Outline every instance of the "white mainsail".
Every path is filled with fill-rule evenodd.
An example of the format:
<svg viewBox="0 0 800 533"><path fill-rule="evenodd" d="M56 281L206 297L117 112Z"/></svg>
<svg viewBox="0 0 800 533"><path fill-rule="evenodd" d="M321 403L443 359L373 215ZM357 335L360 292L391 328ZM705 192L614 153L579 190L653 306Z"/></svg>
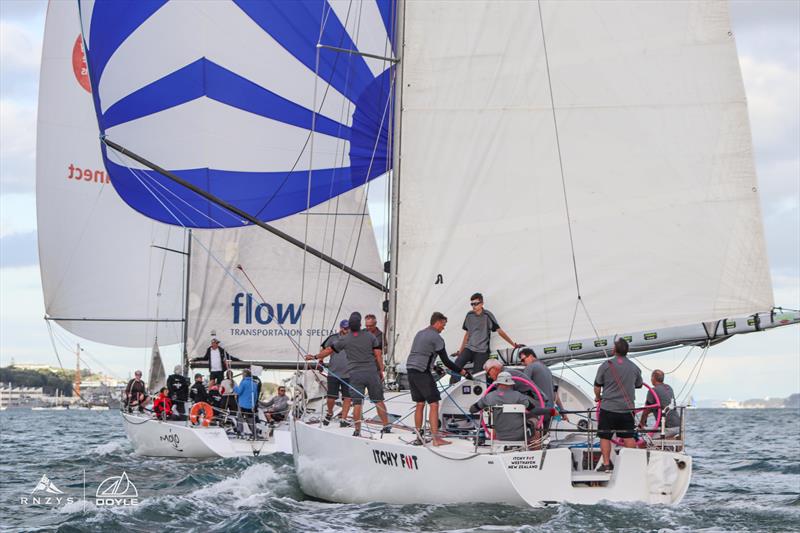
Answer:
<svg viewBox="0 0 800 533"><path fill-rule="evenodd" d="M138 214L122 201L110 183L104 167L98 143L98 131L83 54L78 7L75 2L51 2L48 8L43 50L38 111L37 144L37 210L39 255L46 314L67 330L82 338L113 345L136 347L151 346L156 335L163 346L181 341L183 307L183 256L152 247L154 245L180 250L184 248L184 230L155 222Z"/></svg>
<svg viewBox="0 0 800 533"><path fill-rule="evenodd" d="M457 2L406 2L401 131L396 358L405 359L413 333L425 325L432 310L442 311L452 319L445 335L449 348L456 349L464 332L459 328L472 292L481 292L503 328L517 341L533 344L692 324L767 310L773 305L745 96L725 2L504 2L475 0L466 8Z"/></svg>
<svg viewBox="0 0 800 533"><path fill-rule="evenodd" d="M304 251L257 227L224 230L194 230L189 309L189 337L188 348L190 355L203 355L213 333L220 339L228 353L245 360L292 363L298 359L298 348L315 353L327 336L338 331L338 323L353 311L380 316L383 293L310 255L303 259ZM273 223L275 227L307 243L379 282L383 275L375 238L365 204L364 191L359 189L312 208L308 214L297 214Z"/></svg>

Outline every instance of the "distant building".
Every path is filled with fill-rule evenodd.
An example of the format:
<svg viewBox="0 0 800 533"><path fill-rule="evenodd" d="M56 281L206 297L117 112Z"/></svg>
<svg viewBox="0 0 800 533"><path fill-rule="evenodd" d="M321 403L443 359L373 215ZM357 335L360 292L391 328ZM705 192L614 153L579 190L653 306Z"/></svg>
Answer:
<svg viewBox="0 0 800 533"><path fill-rule="evenodd" d="M46 397L42 387L13 387L10 385L0 385L0 408L4 409L9 407L24 406L41 403Z"/></svg>

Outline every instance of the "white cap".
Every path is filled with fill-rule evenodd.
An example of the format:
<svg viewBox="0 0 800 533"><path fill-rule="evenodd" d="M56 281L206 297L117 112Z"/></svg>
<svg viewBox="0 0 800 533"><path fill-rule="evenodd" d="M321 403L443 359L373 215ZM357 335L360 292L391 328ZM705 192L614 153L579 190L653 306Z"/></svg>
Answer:
<svg viewBox="0 0 800 533"><path fill-rule="evenodd" d="M508 372L504 371L499 374L497 378L494 382L499 385L506 385L513 386L514 382L512 375Z"/></svg>

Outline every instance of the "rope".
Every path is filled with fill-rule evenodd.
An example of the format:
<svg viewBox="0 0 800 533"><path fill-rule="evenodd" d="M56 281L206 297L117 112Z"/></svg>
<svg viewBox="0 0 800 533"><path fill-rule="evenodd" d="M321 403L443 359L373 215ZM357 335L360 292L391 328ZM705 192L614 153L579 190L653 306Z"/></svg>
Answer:
<svg viewBox="0 0 800 533"><path fill-rule="evenodd" d="M550 99L558 157L564 200L567 222L571 251L574 274L577 294L579 299L581 293L580 288L574 243L567 192L566 188L564 167L563 163L557 119L556 115L550 69L542 16L541 1L537 0L542 38L542 40Z"/></svg>

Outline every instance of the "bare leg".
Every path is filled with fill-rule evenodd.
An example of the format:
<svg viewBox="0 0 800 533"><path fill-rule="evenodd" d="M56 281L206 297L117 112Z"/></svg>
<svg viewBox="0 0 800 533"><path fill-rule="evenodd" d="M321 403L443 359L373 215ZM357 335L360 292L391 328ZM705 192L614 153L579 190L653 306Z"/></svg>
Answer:
<svg viewBox="0 0 800 533"><path fill-rule="evenodd" d="M341 419L341 420L345 421L349 413L352 401L351 398L343 398L342 404Z"/></svg>
<svg viewBox="0 0 800 533"><path fill-rule="evenodd" d="M326 401L327 410L328 414L328 418L333 416L333 411L335 404L335 398L330 398L329 396Z"/></svg>
<svg viewBox="0 0 800 533"><path fill-rule="evenodd" d="M600 438L600 444L601 452L603 460L603 464L607 465L611 464L610 458L612 445L611 440Z"/></svg>
<svg viewBox="0 0 800 533"><path fill-rule="evenodd" d="M353 405L353 415L355 423L354 426L355 431L358 432L360 431L361 427L362 407L363 405L362 403L358 403Z"/></svg>
<svg viewBox="0 0 800 533"><path fill-rule="evenodd" d="M384 426L388 426L389 422L385 405L384 401L376 402L376 409L381 420Z"/></svg>
<svg viewBox="0 0 800 533"><path fill-rule="evenodd" d="M415 414L414 419L415 423L415 427L421 439L422 433L422 428L424 415L424 411L425 403L423 402L417 402L415 408Z"/></svg>
<svg viewBox="0 0 800 533"><path fill-rule="evenodd" d="M636 443L635 439L631 438L627 438L623 439L624 443L624 447L629 448L634 448L636 447Z"/></svg>
<svg viewBox="0 0 800 533"><path fill-rule="evenodd" d="M437 446L451 444L451 441L445 440L439 436L439 402L435 402L430 404L429 422L431 427L432 437L432 445Z"/></svg>

